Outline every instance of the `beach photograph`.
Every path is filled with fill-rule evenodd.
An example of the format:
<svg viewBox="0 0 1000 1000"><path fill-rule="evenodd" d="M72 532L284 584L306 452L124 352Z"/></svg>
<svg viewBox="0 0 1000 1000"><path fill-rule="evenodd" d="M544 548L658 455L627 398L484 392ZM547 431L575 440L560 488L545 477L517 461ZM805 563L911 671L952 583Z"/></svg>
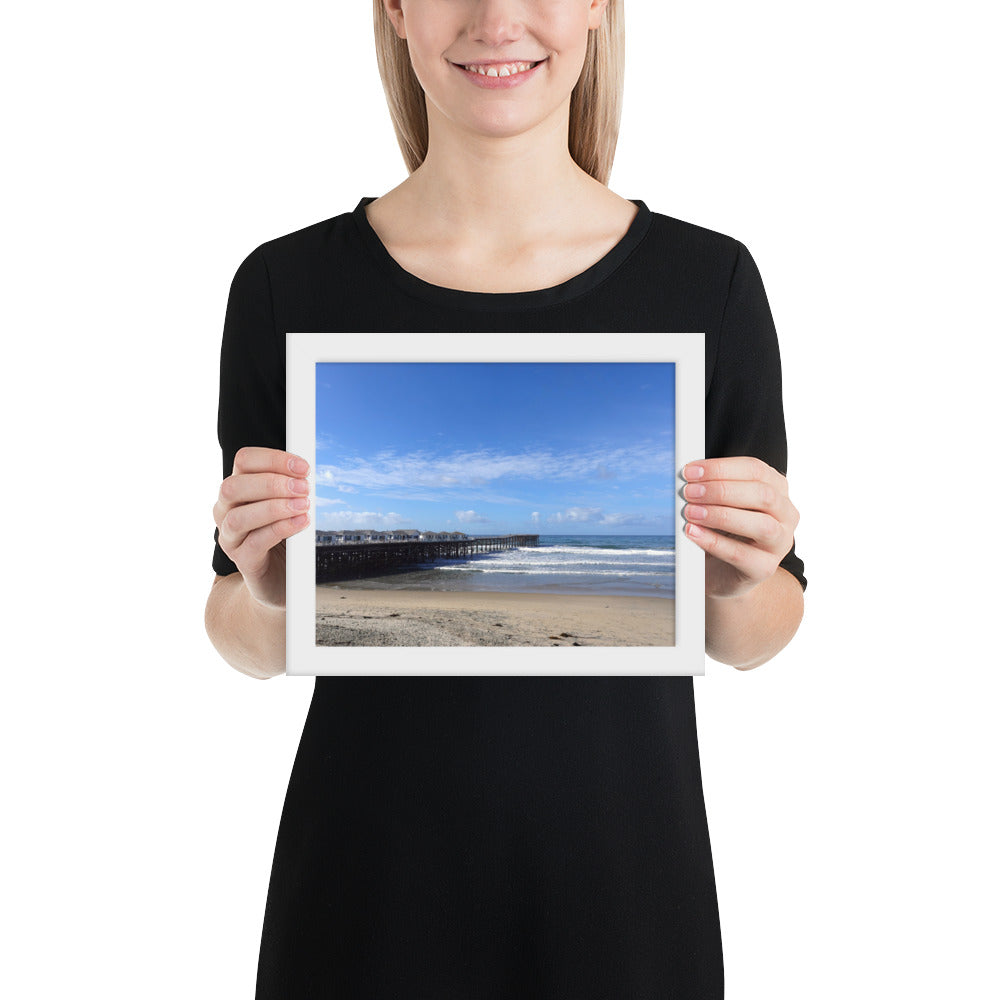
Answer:
<svg viewBox="0 0 1000 1000"><path fill-rule="evenodd" d="M663 362L324 362L315 364L315 470L316 646L675 646L675 364Z"/></svg>

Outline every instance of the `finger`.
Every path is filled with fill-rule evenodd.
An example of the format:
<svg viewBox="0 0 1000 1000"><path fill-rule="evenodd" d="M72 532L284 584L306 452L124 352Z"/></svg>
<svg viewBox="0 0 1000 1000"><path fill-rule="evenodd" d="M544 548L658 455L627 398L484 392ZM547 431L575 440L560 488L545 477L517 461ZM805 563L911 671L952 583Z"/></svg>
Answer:
<svg viewBox="0 0 1000 1000"><path fill-rule="evenodd" d="M779 520L784 520L782 514L787 513L790 506L789 499L768 482L720 480L715 481L687 483L682 489L681 494L685 500L704 506L717 505L759 511L772 514Z"/></svg>
<svg viewBox="0 0 1000 1000"><path fill-rule="evenodd" d="M289 452L276 449L246 446L238 450L234 459L233 474L262 473L268 472L293 475L302 477L309 472L309 463L300 457Z"/></svg>
<svg viewBox="0 0 1000 1000"><path fill-rule="evenodd" d="M239 548L250 533L275 522L302 514L309 509L310 502L309 497L298 497L271 499L238 505L229 510L218 525L220 538L224 548L235 549Z"/></svg>
<svg viewBox="0 0 1000 1000"><path fill-rule="evenodd" d="M234 551L226 553L237 565L244 576L254 576L260 573L267 567L269 551L282 541L304 529L309 523L309 515L300 513L294 517L272 522L247 534L242 542Z"/></svg>
<svg viewBox="0 0 1000 1000"><path fill-rule="evenodd" d="M237 473L225 479L221 485L218 502L222 509L220 516L225 516L229 509L240 504L244 504L266 499L285 498L309 495L310 489L308 480L277 473Z"/></svg>
<svg viewBox="0 0 1000 1000"><path fill-rule="evenodd" d="M730 565L747 579L757 582L769 578L776 570L780 558L759 547L719 533L709 528L698 524L688 523L685 528L685 533L692 541L709 554Z"/></svg>
<svg viewBox="0 0 1000 1000"><path fill-rule="evenodd" d="M787 481L783 475L761 460L753 457L741 456L737 457L706 459L686 464L682 470L682 475L686 482L705 482L723 480L745 481L767 483L787 495Z"/></svg>
<svg viewBox="0 0 1000 1000"><path fill-rule="evenodd" d="M710 528L730 536L735 535L771 552L784 554L790 546L790 535L782 522L769 514L756 511L722 506L703 506L699 504L686 504L682 511L682 515L688 523Z"/></svg>

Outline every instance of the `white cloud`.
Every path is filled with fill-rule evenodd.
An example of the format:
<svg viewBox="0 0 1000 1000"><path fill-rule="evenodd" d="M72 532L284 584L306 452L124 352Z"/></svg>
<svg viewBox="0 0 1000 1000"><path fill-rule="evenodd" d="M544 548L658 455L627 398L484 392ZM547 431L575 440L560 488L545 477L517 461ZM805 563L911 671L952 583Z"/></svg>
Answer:
<svg viewBox="0 0 1000 1000"><path fill-rule="evenodd" d="M556 523L571 522L579 522L583 523L592 522L600 519L602 515L601 509L594 507L587 508L579 507L571 507L565 513L557 512L548 519Z"/></svg>
<svg viewBox="0 0 1000 1000"><path fill-rule="evenodd" d="M337 511L329 511L319 516L317 526L321 530L336 530L350 528L368 528L382 530L400 527L417 527L401 515L391 511L387 513L366 511Z"/></svg>
<svg viewBox="0 0 1000 1000"><path fill-rule="evenodd" d="M624 479L672 469L673 452L667 443L646 441L625 447L589 449L585 451L558 453L545 449L511 453L483 449L442 454L420 451L399 455L391 451L384 451L370 458L351 458L342 464L318 466L316 484L333 486L345 492L359 488L372 491L396 488L453 490L457 488L479 487L502 479L561 480L595 480Z"/></svg>
<svg viewBox="0 0 1000 1000"><path fill-rule="evenodd" d="M317 495L314 502L316 508L347 503L343 500L324 497Z"/></svg>
<svg viewBox="0 0 1000 1000"><path fill-rule="evenodd" d="M462 523L489 523L489 518L472 510L465 511L455 511L456 518Z"/></svg>
<svg viewBox="0 0 1000 1000"><path fill-rule="evenodd" d="M623 513L615 513L611 514L603 515L601 522L603 525L616 526L646 523L649 519L645 518L640 515Z"/></svg>
<svg viewBox="0 0 1000 1000"><path fill-rule="evenodd" d="M655 523L659 518L645 516L639 513L605 513L601 508L591 507L572 507L563 512L557 512L547 518L548 522L556 524L573 523L583 523L614 527L619 526L648 524Z"/></svg>
<svg viewBox="0 0 1000 1000"><path fill-rule="evenodd" d="M540 512L534 510L530 516L532 521L536 524L538 524L540 519Z"/></svg>

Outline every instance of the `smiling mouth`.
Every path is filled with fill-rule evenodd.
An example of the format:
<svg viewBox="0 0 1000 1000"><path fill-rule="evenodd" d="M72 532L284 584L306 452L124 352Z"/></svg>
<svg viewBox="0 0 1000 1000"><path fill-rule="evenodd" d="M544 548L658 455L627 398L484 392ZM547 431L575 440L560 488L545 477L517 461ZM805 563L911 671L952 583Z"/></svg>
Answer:
<svg viewBox="0 0 1000 1000"><path fill-rule="evenodd" d="M474 72L484 76L495 77L508 77L532 69L546 60L533 61L535 62L515 61L491 63L455 64L468 71Z"/></svg>

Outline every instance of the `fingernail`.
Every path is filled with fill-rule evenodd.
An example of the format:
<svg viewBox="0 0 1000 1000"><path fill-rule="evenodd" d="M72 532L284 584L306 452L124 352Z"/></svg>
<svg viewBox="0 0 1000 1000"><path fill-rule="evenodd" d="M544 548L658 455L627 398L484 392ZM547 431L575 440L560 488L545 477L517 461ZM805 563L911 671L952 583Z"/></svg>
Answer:
<svg viewBox="0 0 1000 1000"><path fill-rule="evenodd" d="M693 537L700 537L703 533L702 529L699 526L689 523L686 526L687 533Z"/></svg>
<svg viewBox="0 0 1000 1000"><path fill-rule="evenodd" d="M707 509L703 507L694 505L688 505L685 509L684 513L686 518L704 519L707 515Z"/></svg>
<svg viewBox="0 0 1000 1000"><path fill-rule="evenodd" d="M685 467L683 473L686 480L700 479L704 475L704 470L701 466L693 465Z"/></svg>
<svg viewBox="0 0 1000 1000"><path fill-rule="evenodd" d="M309 518L307 514L300 514L291 519L292 524L297 527L305 526L309 522Z"/></svg>
<svg viewBox="0 0 1000 1000"><path fill-rule="evenodd" d="M684 492L684 496L689 499L699 499L705 496L707 489L704 485L699 484L685 485Z"/></svg>
<svg viewBox="0 0 1000 1000"><path fill-rule="evenodd" d="M309 485L306 480L298 479L292 479L290 482L290 490L295 493L306 494L309 492Z"/></svg>
<svg viewBox="0 0 1000 1000"><path fill-rule="evenodd" d="M309 465L305 460L298 458L294 458L289 461L289 467L292 472L299 475L303 475L308 471Z"/></svg>
<svg viewBox="0 0 1000 1000"><path fill-rule="evenodd" d="M304 510L308 509L310 502L309 497L298 497L289 501L289 508L296 510Z"/></svg>

